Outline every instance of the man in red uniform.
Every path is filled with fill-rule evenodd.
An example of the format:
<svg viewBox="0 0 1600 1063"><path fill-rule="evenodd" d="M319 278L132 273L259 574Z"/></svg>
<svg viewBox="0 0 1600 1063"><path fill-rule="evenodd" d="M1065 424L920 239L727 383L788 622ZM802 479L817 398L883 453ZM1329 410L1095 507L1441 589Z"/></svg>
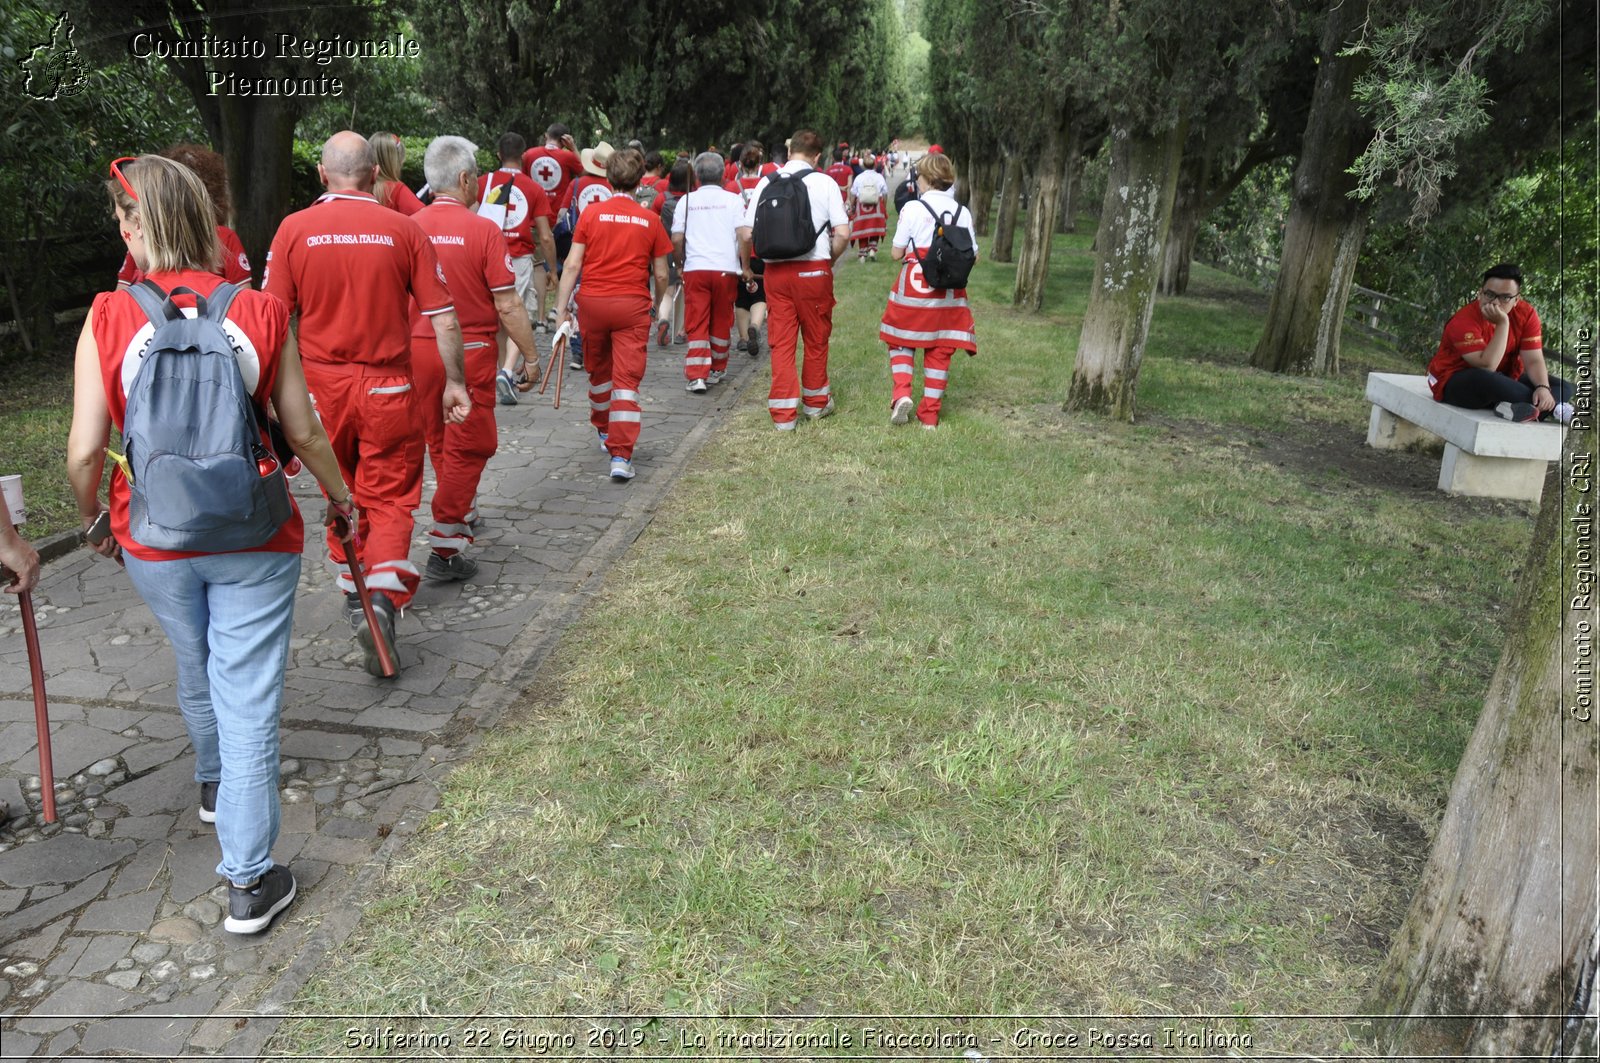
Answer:
<svg viewBox="0 0 1600 1063"><path fill-rule="evenodd" d="M838 184L842 201L848 198L850 187L856 173L847 161L848 145L841 142L833 151L833 162L824 172Z"/></svg>
<svg viewBox="0 0 1600 1063"><path fill-rule="evenodd" d="M1514 263L1500 263L1484 273L1477 297L1457 311L1447 323L1437 351L1428 366L1428 381L1435 400L1468 409L1494 409L1498 416L1520 422L1551 418L1566 424L1572 415L1570 383L1551 375L1543 357L1541 320L1532 305L1520 299L1522 273Z"/></svg>
<svg viewBox="0 0 1600 1063"><path fill-rule="evenodd" d="M460 424L471 409L464 380L461 332L432 244L412 219L381 206L370 192L378 170L369 144L358 134L345 130L326 141L318 171L328 192L310 207L287 217L276 232L269 254L264 288L299 315L299 344L306 378L343 473L360 509L360 559L379 621L376 633L367 627L347 572L339 575L371 675L382 675L374 638L393 644L394 615L413 596L421 576L408 558L414 511L420 501L422 448L411 369L409 307L413 296L435 332L446 380L441 401L445 418ZM331 559L342 568L346 560L343 542L329 537Z"/></svg>
<svg viewBox="0 0 1600 1063"><path fill-rule="evenodd" d="M549 219L554 231L558 274L571 246L571 228L557 225L557 214L568 193L569 184L584 172L574 139L565 125L558 122L548 126L544 145L525 151L522 161L523 168L532 181L545 191L550 209ZM554 279L547 277L547 282L553 287Z"/></svg>
<svg viewBox="0 0 1600 1063"><path fill-rule="evenodd" d="M517 292L507 244L497 224L471 211L478 184L474 145L459 136L441 136L429 143L423 169L435 196L432 204L412 217L429 238L449 283L462 333L466 379L471 401L470 412L460 424L445 424L441 399L445 379L435 334L415 300L412 305L411 351L424 435L437 482L431 505L433 521L425 576L434 580L467 580L476 574L479 566L460 552L474 540L469 517L484 467L497 448L494 400L497 358L496 333L503 326L515 346L533 351L533 329Z"/></svg>
<svg viewBox="0 0 1600 1063"><path fill-rule="evenodd" d="M570 230L574 231L584 211L594 204L612 197L615 191L607 178L607 167L614 151L608 142L602 141L593 148L580 152L580 161L585 173L569 185L565 200L561 204L561 211ZM578 321L580 333L572 337L568 350L569 357L568 366L574 370L582 370L584 366L583 352L586 340L580 329L584 318L580 315ZM575 290L580 298L582 293L580 276ZM636 186L631 194L637 194Z"/></svg>
<svg viewBox="0 0 1600 1063"><path fill-rule="evenodd" d="M583 170L574 139L565 125L556 122L546 130L546 139L543 146L529 149L522 156L522 169L546 194L552 205L559 205L566 196L568 186L574 178L580 176Z"/></svg>
<svg viewBox="0 0 1600 1063"><path fill-rule="evenodd" d="M608 179L608 164L615 151L607 142L602 141L591 149L586 149L581 153L580 162L583 172L577 179L569 184L559 209L568 212L574 230L584 210L598 200L610 198L614 190Z"/></svg>
<svg viewBox="0 0 1600 1063"><path fill-rule="evenodd" d="M768 407L776 430L794 430L801 405L809 419L818 420L835 412L827 370L834 298L832 268L849 243L849 221L835 181L815 168L824 146L814 130L801 129L789 140L789 159L777 173L762 179L746 209L745 224L753 230L759 227L758 213L766 187L776 179L802 179L810 207L810 224L819 230L812 249L798 258L766 260L763 278L769 307L768 334L772 373ZM804 340L803 369L796 375L796 339ZM741 261L750 262L751 239L741 238ZM748 283L756 276L747 266L743 279Z"/></svg>
<svg viewBox="0 0 1600 1063"><path fill-rule="evenodd" d="M682 276L688 346L685 362L686 390L702 394L725 377L729 356L729 339L739 278L752 267L740 257L741 241L751 235L744 223L744 202L741 196L722 187L718 183L724 170L723 159L712 151L697 156L693 166L700 185L676 204L671 228L674 257Z"/></svg>
<svg viewBox="0 0 1600 1063"><path fill-rule="evenodd" d="M618 194L594 204L578 220L572 248L563 271L558 300L558 328L568 321L567 304L581 269L583 290L578 315L585 342L585 366L590 382L591 420L610 456L610 475L613 482L624 483L635 477L631 457L640 432L641 412L638 389L645 371L651 302L647 280L653 274L656 290L665 290L670 242L660 220L632 198L643 171L643 156L628 148L611 155L607 165L609 182Z"/></svg>
<svg viewBox="0 0 1600 1063"><path fill-rule="evenodd" d="M501 168L478 179L477 190L479 213L500 224L511 258L516 292L531 323L543 323L546 277L553 274L556 257L547 195L518 168L525 144L521 135L508 131L497 144ZM502 372L497 381L501 404L517 404L518 362L537 363L537 352L531 348L518 353L508 334L502 334L505 342L501 349ZM537 243L539 255L533 254Z"/></svg>

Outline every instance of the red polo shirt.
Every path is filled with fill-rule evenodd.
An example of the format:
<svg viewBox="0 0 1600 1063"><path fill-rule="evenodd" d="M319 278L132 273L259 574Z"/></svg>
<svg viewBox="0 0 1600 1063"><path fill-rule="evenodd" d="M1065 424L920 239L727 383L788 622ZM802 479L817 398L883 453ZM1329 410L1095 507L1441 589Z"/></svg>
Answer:
<svg viewBox="0 0 1600 1063"><path fill-rule="evenodd" d="M90 313L92 332L97 345L109 416L120 431L125 421L127 391L132 385L155 327L130 294L119 291L96 295ZM264 405L272 394L289 325L288 314L282 302L262 292L240 291L229 307L224 328L232 343L242 381L258 404ZM200 556L200 551L173 552L146 547L133 539L130 530L130 489L119 467L112 464L109 495L113 534L129 553L143 560L153 561ZM223 280L213 273L181 271L155 274L150 278L167 291L183 286L208 296ZM300 552L303 548L303 525L298 508L267 543L244 552ZM196 305L191 295L174 295L174 302L187 309Z"/></svg>
<svg viewBox="0 0 1600 1063"><path fill-rule="evenodd" d="M840 186L842 196L847 196L848 190L855 175L853 170L847 163L837 162L828 167L824 172Z"/></svg>
<svg viewBox="0 0 1600 1063"><path fill-rule="evenodd" d="M421 313L429 316L454 308L429 237L412 219L382 206L370 194L353 191L328 192L309 207L288 216L279 227L269 253L264 290L279 297L290 310L299 312L299 341L302 360L314 364L360 364L406 374L410 364L410 302L414 295Z"/></svg>
<svg viewBox="0 0 1600 1063"><path fill-rule="evenodd" d="M566 197L560 208L564 210L571 210L574 224L588 206L597 201L609 198L614 194L607 179L586 174L569 185Z"/></svg>
<svg viewBox="0 0 1600 1063"><path fill-rule="evenodd" d="M618 195L596 204L581 214L572 241L585 247L582 269L582 291L584 297L649 296L648 280L653 259L670 254L671 243L658 217L626 195Z"/></svg>
<svg viewBox="0 0 1600 1063"><path fill-rule="evenodd" d="M585 173L581 160L575 152L562 148L554 148L549 145L530 149L523 154L523 169L534 182L545 191L551 203L558 207L564 203L568 188L573 179Z"/></svg>
<svg viewBox="0 0 1600 1063"><path fill-rule="evenodd" d="M465 340L492 340L500 324L491 292L514 288L510 257L503 234L493 222L476 214L452 197L440 193L429 206L411 217L427 236L442 267ZM411 303L411 337L433 339L435 334L414 298Z"/></svg>
<svg viewBox="0 0 1600 1063"><path fill-rule="evenodd" d="M1445 383L1459 370L1470 367L1463 356L1486 350L1495 333L1496 325L1485 319L1478 299L1474 299L1455 313L1445 327L1439 346L1428 367L1428 379L1435 399L1442 402ZM1542 326L1536 310L1526 300L1519 300L1509 312L1510 328L1504 355L1495 370L1513 379L1520 379L1524 374L1522 352L1542 349Z"/></svg>
<svg viewBox="0 0 1600 1063"><path fill-rule="evenodd" d="M414 214L424 208L419 198L403 182L385 181L383 188L383 205L408 216Z"/></svg>
<svg viewBox="0 0 1600 1063"><path fill-rule="evenodd" d="M491 173L480 176L478 187L479 201L483 201L490 179L498 186L510 178L511 186L503 233L512 257L521 257L534 254L536 244L535 231L537 218L542 215L553 220L554 212L544 191L523 173L502 168Z"/></svg>

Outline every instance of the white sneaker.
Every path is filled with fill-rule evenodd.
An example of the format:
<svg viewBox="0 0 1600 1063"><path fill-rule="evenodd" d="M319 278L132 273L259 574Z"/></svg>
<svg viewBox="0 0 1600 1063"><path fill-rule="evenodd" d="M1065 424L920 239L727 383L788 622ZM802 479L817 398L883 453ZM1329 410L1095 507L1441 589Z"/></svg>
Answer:
<svg viewBox="0 0 1600 1063"><path fill-rule="evenodd" d="M894 403L891 415L891 424L902 425L908 423L914 407L914 400L909 397L902 397Z"/></svg>
<svg viewBox="0 0 1600 1063"><path fill-rule="evenodd" d="M834 413L836 408L831 396L823 408L816 409L806 408L805 415L809 418L815 421L829 416Z"/></svg>
<svg viewBox="0 0 1600 1063"><path fill-rule="evenodd" d="M708 389L707 380L702 378L690 379L686 384L686 391L693 393L705 393Z"/></svg>
<svg viewBox="0 0 1600 1063"><path fill-rule="evenodd" d="M725 379L725 371L721 371L711 370L706 379L707 385L718 385Z"/></svg>
<svg viewBox="0 0 1600 1063"><path fill-rule="evenodd" d="M503 368L497 371L496 380L496 386L499 404L505 406L517 405L518 401L515 376L507 370Z"/></svg>
<svg viewBox="0 0 1600 1063"><path fill-rule="evenodd" d="M613 482L621 483L629 481L635 477L635 470L630 460L619 456L613 456L610 463L610 477Z"/></svg>

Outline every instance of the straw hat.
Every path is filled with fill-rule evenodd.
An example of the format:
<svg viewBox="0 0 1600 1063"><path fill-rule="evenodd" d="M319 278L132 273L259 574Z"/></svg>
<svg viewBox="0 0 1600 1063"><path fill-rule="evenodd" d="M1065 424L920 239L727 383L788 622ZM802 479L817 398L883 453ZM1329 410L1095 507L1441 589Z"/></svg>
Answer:
<svg viewBox="0 0 1600 1063"><path fill-rule="evenodd" d="M591 175L603 178L607 176L607 165L614 150L608 142L602 141L590 149L583 149L580 154L580 158L585 171Z"/></svg>

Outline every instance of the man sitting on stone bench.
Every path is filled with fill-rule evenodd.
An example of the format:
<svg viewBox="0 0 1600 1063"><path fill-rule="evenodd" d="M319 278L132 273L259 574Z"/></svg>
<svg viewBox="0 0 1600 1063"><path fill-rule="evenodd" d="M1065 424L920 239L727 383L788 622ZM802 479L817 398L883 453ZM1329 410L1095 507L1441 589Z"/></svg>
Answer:
<svg viewBox="0 0 1600 1063"><path fill-rule="evenodd" d="M1457 311L1447 324L1437 351L1429 364L1427 380L1436 401L1467 409L1493 409L1498 416L1516 422L1543 420L1570 422L1572 390L1569 383L1550 374L1543 355L1540 317L1532 305L1520 299L1523 275L1518 265L1502 262L1484 273L1477 297Z"/></svg>

